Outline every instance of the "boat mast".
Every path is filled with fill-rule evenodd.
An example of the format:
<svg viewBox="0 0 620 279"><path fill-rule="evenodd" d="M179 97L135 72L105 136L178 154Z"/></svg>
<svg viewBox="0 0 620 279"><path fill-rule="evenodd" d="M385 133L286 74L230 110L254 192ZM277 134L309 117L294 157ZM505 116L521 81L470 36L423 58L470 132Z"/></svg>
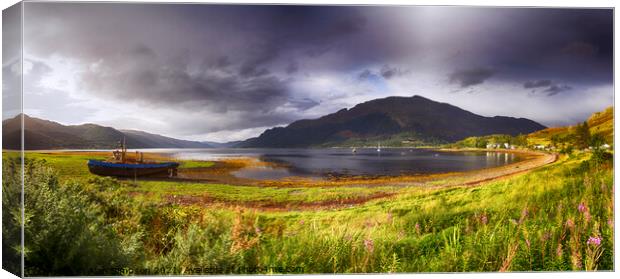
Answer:
<svg viewBox="0 0 620 279"><path fill-rule="evenodd" d="M121 147L121 153L122 151L121 159L122 163L125 163L126 159L126 141L125 137L123 137L123 141Z"/></svg>

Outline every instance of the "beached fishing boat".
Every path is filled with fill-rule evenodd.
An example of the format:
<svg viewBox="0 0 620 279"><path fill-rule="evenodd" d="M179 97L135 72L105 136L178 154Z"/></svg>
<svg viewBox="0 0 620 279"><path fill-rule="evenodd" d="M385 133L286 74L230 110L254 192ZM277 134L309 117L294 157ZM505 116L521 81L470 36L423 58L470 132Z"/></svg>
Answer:
<svg viewBox="0 0 620 279"><path fill-rule="evenodd" d="M158 163L118 163L95 160L89 160L88 163L89 171L94 174L106 176L138 177L156 175L161 175L176 176L179 163L174 162Z"/></svg>
<svg viewBox="0 0 620 279"><path fill-rule="evenodd" d="M120 143L120 150L113 151L113 157L110 161L94 160L89 160L88 165L89 171L94 174L105 176L132 177L137 177L159 175L165 175L171 177L176 176L179 163L175 162L145 162L143 159L143 153L136 151L136 157L132 160L127 159L127 152L124 138Z"/></svg>

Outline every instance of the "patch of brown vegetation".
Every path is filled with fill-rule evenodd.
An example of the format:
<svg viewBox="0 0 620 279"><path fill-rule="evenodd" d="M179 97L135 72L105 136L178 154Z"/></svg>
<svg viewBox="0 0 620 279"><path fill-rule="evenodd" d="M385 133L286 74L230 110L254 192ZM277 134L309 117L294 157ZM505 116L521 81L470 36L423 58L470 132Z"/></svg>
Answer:
<svg viewBox="0 0 620 279"><path fill-rule="evenodd" d="M369 195L336 199L309 202L301 201L281 201L265 200L243 201L237 201L218 199L205 195L200 196L182 195L169 195L165 196L165 204L187 205L214 206L213 205L240 208L238 207L273 211L318 210L335 209L349 207L366 203L368 201L392 197L397 193L383 192L378 192Z"/></svg>

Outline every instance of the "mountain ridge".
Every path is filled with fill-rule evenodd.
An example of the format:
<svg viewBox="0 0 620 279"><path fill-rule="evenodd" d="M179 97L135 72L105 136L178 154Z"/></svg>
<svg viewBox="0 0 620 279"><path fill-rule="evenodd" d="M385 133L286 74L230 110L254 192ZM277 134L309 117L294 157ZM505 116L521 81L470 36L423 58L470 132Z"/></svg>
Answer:
<svg viewBox="0 0 620 279"><path fill-rule="evenodd" d="M258 137L248 139L239 145L243 147L302 147L319 146L329 143L337 144L355 139L373 138L408 133L418 134L417 141L450 142L457 141L470 136L476 136L492 134L527 134L547 127L528 119L503 116L486 117L469 112L453 105L434 101L418 95L410 97L404 97L394 96L367 101L356 105L349 109L342 109L336 112L314 119L304 119L296 121L284 127L275 127L267 130Z"/></svg>
<svg viewBox="0 0 620 279"><path fill-rule="evenodd" d="M90 123L75 125L64 125L53 121L32 117L24 114L24 149L30 150L74 148L78 149L109 149L118 147L118 141L125 138L128 148L208 148L213 146L201 142L182 140L142 131L132 130L120 130L110 127ZM4 120L2 123L3 130L2 134L3 142L3 149L19 149L21 144L21 114L13 118Z"/></svg>

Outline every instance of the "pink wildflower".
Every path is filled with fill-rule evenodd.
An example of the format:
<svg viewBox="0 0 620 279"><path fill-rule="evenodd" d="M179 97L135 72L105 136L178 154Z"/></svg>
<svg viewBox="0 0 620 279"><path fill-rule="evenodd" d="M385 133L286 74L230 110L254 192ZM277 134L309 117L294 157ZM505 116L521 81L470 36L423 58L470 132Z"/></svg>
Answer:
<svg viewBox="0 0 620 279"><path fill-rule="evenodd" d="M366 250L370 253L372 253L374 249L374 243L372 239L366 239L364 240L364 244L366 248Z"/></svg>
<svg viewBox="0 0 620 279"><path fill-rule="evenodd" d="M481 223L485 225L488 223L488 217L484 214L483 214L480 219Z"/></svg>
<svg viewBox="0 0 620 279"><path fill-rule="evenodd" d="M587 244L590 245L596 246L600 246L601 242L601 238L599 237L589 237L588 241L587 239Z"/></svg>
<svg viewBox="0 0 620 279"><path fill-rule="evenodd" d="M587 207L586 206L583 202L579 204L578 207L579 212L583 213L587 211Z"/></svg>
<svg viewBox="0 0 620 279"><path fill-rule="evenodd" d="M591 217L590 213L586 211L584 214L585 218L586 218L586 222L590 222L592 217Z"/></svg>

